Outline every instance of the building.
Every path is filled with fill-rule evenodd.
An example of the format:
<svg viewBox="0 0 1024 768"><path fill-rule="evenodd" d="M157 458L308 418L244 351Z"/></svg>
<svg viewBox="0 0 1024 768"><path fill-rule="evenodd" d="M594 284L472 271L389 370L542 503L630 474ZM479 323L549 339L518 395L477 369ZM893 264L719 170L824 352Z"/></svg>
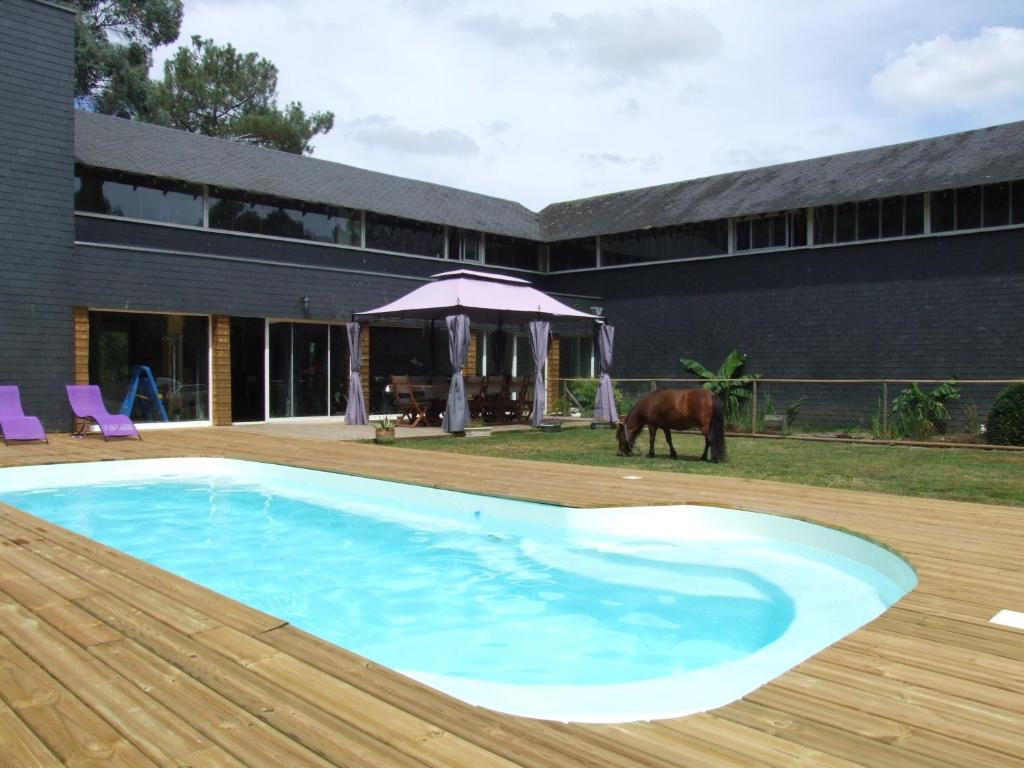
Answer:
<svg viewBox="0 0 1024 768"><path fill-rule="evenodd" d="M633 378L680 377L682 355L716 363L735 347L749 354L752 366L771 377L838 378L1004 378L1024 376L1024 122L902 144L550 205L537 214L517 203L441 186L72 109L73 15L43 0L11 0L0 7L0 91L6 104L0 119L0 383L19 383L26 408L55 431L70 426L62 385L73 381L98 383L115 406L139 363L151 367L172 421L215 424L343 414L348 354L341 327L354 313L394 299L457 261L520 276L582 309L599 306L618 330L614 376ZM444 369L445 344L421 328L374 326L366 336L362 357L371 410L385 409L385 374ZM591 337L561 334L551 360L554 377L591 374ZM493 371L497 349L484 329L475 342L474 366ZM504 371L520 366L516 336L504 346ZM133 414L141 421L161 419L143 408Z"/></svg>

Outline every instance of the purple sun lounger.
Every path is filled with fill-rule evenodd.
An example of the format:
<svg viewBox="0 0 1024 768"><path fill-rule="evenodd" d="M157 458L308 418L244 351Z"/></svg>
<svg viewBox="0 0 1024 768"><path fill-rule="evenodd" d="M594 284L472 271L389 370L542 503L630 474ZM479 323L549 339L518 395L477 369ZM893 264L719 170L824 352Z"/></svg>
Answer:
<svg viewBox="0 0 1024 768"><path fill-rule="evenodd" d="M66 385L67 396L74 415L83 421L82 427L72 435L81 438L90 422L97 425L105 441L112 437L136 437L142 439L131 419L127 416L109 413L103 401L99 387L95 385Z"/></svg>
<svg viewBox="0 0 1024 768"><path fill-rule="evenodd" d="M33 441L40 440L49 443L39 419L33 416L26 416L23 411L18 387L13 385L0 386L0 429L5 445L12 441Z"/></svg>

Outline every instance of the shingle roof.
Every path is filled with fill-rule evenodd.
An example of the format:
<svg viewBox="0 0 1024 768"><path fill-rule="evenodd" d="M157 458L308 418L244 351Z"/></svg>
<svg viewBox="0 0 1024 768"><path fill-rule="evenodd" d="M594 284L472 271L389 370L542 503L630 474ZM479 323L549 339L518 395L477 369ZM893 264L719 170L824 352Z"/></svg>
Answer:
<svg viewBox="0 0 1024 768"><path fill-rule="evenodd" d="M995 182L1024 179L1024 121L910 142L621 192L549 205L537 214L518 203L435 184L375 172L323 160L264 149L147 124L79 111L76 115L76 160L87 165L341 206L536 240L550 241L755 214Z"/></svg>
<svg viewBox="0 0 1024 768"><path fill-rule="evenodd" d="M87 165L283 197L310 202L324 203L535 240L540 238L537 214L518 203L436 184L379 173L337 163L233 142L153 125L82 111L75 111L75 160Z"/></svg>
<svg viewBox="0 0 1024 768"><path fill-rule="evenodd" d="M540 212L542 235L549 241L746 215L1020 179L1024 179L1024 121L911 142L759 168L549 205Z"/></svg>

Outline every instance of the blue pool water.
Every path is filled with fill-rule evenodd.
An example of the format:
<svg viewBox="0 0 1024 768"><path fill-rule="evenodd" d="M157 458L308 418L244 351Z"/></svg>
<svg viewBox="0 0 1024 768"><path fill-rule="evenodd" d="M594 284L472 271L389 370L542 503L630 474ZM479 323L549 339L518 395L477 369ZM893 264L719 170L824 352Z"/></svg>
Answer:
<svg viewBox="0 0 1024 768"><path fill-rule="evenodd" d="M185 472L165 461L119 462L113 477L104 480L105 463L88 472L91 482L47 482L5 481L15 470L0 470L0 500L220 592L378 662L479 703L524 714L579 719L588 691L628 692L688 675L735 667L766 653L770 660L802 611L828 611L816 620L838 624L842 635L878 614L907 590L872 565L800 542L746 534L730 536L698 524L696 537L667 540L644 528L643 514L636 512L638 534L628 538L606 531L544 524L559 508L317 473L314 482L295 474L305 471L222 461L201 472L193 461ZM542 698L569 696L557 712L501 706L520 699L526 687L542 693ZM662 704L637 712L638 703L616 717L661 713ZM141 465L134 474L124 465Z"/></svg>

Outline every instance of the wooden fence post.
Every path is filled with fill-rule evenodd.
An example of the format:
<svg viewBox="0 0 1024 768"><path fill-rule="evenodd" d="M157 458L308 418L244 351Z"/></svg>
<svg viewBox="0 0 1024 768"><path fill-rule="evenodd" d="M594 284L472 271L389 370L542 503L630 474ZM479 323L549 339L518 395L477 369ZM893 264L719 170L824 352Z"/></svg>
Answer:
<svg viewBox="0 0 1024 768"><path fill-rule="evenodd" d="M751 427L751 434L757 434L757 424L758 402L758 385L757 380L753 380L752 396L752 405L751 414L752 418Z"/></svg>
<svg viewBox="0 0 1024 768"><path fill-rule="evenodd" d="M883 380L882 387L882 412L881 419L882 421L883 437L888 437L888 421L889 417L888 398L888 382Z"/></svg>

